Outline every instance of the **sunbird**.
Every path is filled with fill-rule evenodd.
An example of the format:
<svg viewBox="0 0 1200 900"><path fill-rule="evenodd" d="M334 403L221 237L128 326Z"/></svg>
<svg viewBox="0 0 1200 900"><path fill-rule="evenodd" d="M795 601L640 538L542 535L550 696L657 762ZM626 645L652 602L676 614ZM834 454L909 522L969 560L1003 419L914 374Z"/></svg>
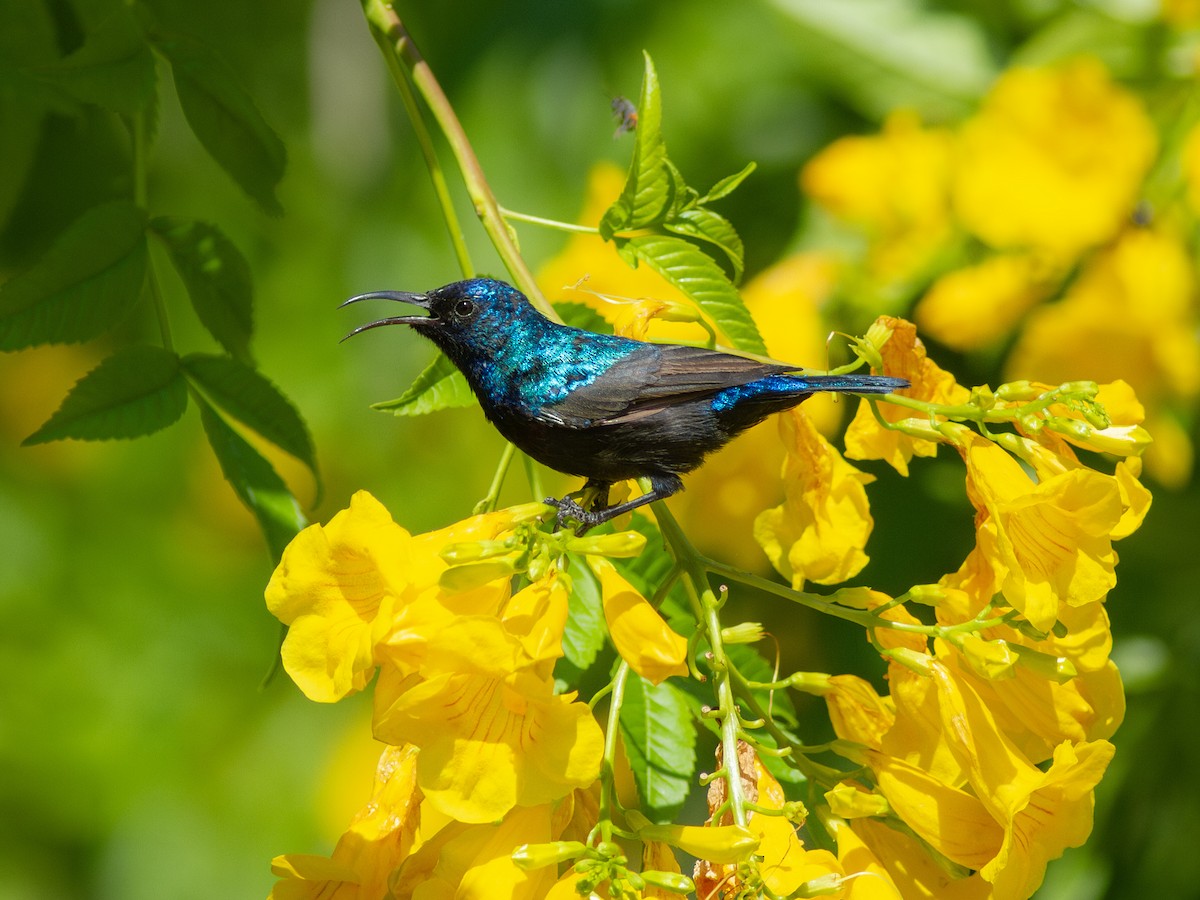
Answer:
<svg viewBox="0 0 1200 900"><path fill-rule="evenodd" d="M579 535L609 519L682 490L681 475L698 467L706 456L769 415L798 405L815 392L884 394L910 386L906 379L865 375L805 375L801 366L769 362L694 346L653 343L566 326L546 318L512 285L489 278L472 278L425 292L376 291L349 298L342 306L372 299L400 301L426 310L426 314L388 317L359 326L342 340L384 325L406 324L432 341L462 372L491 424L513 445L548 468L587 479L581 493L544 501L558 509L557 527L574 520ZM652 489L625 502L609 505L609 490L615 482L647 478ZM592 498L586 510L575 497Z"/></svg>

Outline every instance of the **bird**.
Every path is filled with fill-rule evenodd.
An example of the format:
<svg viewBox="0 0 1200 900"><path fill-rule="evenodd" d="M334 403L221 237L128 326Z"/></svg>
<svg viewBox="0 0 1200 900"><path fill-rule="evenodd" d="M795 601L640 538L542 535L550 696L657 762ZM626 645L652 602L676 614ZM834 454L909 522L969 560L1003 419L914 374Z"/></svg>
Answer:
<svg viewBox="0 0 1200 900"><path fill-rule="evenodd" d="M541 314L517 288L497 279L478 277L451 283L427 292L377 291L352 296L340 306L378 299L402 302L424 310L424 314L393 316L359 325L342 340L382 326L405 324L434 343L463 374L489 421L505 438L530 457L552 469L587 479L581 491L544 501L557 509L556 529L574 521L578 535L617 516L683 490L681 476L698 467L706 456L771 414L798 405L814 393L884 394L910 386L906 379L868 375L805 375L801 367L688 345L645 342L621 336L591 332L555 322ZM609 505L609 490L616 482L647 478L651 489L625 502Z"/></svg>

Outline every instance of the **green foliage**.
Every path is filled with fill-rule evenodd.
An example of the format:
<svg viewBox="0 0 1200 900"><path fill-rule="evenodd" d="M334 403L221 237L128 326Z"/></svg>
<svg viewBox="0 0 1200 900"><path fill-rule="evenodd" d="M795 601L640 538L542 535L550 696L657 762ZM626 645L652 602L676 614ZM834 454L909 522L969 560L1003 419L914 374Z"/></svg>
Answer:
<svg viewBox="0 0 1200 900"><path fill-rule="evenodd" d="M130 202L118 200L89 209L62 233L41 259L25 272L10 279L0 289L0 350L14 350L50 343L74 343L94 338L119 322L137 304L146 272L145 214Z"/></svg>
<svg viewBox="0 0 1200 900"><path fill-rule="evenodd" d="M247 363L251 362L249 347L253 328L253 296L250 269L243 256L215 225L176 217L158 217L150 222L150 229L164 242L170 257L186 288L194 310L204 326L229 354Z"/></svg>
<svg viewBox="0 0 1200 900"><path fill-rule="evenodd" d="M620 717L620 726L625 748L644 813L654 821L670 821L678 814L691 789L697 765L696 746L697 734L686 693L674 681L668 680L656 686L631 672L627 677Z"/></svg>
<svg viewBox="0 0 1200 900"><path fill-rule="evenodd" d="M282 142L264 119L233 73L219 56L201 43L182 35L158 35L154 44L171 64L178 99L188 123L196 137L218 164L266 211L272 214L283 213L274 192L286 167L286 153Z"/></svg>
<svg viewBox="0 0 1200 900"><path fill-rule="evenodd" d="M618 252L632 266L645 262L688 297L724 332L736 348L765 355L765 346L733 283L743 275L744 247L730 221L706 206L709 201L725 197L753 171L753 164L722 180L704 196L688 186L677 168L669 161L662 135L661 93L656 70L649 54L645 54L645 73L640 95L634 152L622 194L603 215L600 225L601 236L613 242ZM714 260L691 242L672 235L695 239L718 247L728 259L735 275L732 282Z"/></svg>
<svg viewBox="0 0 1200 900"><path fill-rule="evenodd" d="M463 375L444 354L440 353L399 398L372 404L373 409L389 412L398 416L410 416L421 415L447 408L464 407L474 405L475 399Z"/></svg>
<svg viewBox="0 0 1200 900"><path fill-rule="evenodd" d="M576 685L580 683L582 675L595 664L605 645L606 626L601 601L600 585L595 575L582 559L574 555L570 557L567 573L571 580L572 588L569 597L569 612L562 643L563 657L556 666L555 672L557 681L564 685Z"/></svg>
<svg viewBox="0 0 1200 900"><path fill-rule="evenodd" d="M154 346L134 346L118 351L81 379L47 422L22 443L29 445L67 438L94 440L141 437L161 430L181 417L187 405L186 385L180 374L180 361L173 353Z"/></svg>

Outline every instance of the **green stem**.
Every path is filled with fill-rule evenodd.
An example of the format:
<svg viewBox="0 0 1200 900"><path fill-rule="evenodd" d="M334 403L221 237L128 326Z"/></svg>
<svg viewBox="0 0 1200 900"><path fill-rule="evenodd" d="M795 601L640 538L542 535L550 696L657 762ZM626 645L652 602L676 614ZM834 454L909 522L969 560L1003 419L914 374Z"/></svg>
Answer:
<svg viewBox="0 0 1200 900"><path fill-rule="evenodd" d="M474 151L447 97L395 11L385 0L362 0L364 13L371 28L376 31L381 48L403 65L409 77L429 108L452 149L465 185L480 221L517 286L523 291L538 310L554 321L561 320L540 291L516 244Z"/></svg>
<svg viewBox="0 0 1200 900"><path fill-rule="evenodd" d="M414 95L412 86L406 73L384 35L376 29L369 29L380 48L397 87L423 156L459 265L464 277L472 277L477 273L471 261L463 232L453 205L444 173L433 146L432 139Z"/></svg>
<svg viewBox="0 0 1200 900"><path fill-rule="evenodd" d="M712 656L711 660L720 726L722 751L722 772L727 788L727 804L734 823L743 827L747 824L746 799L743 792L737 741L743 728L733 689L733 667L725 652L719 612L721 603L709 584L703 559L691 544L663 501L656 501L653 506L660 530L682 571L682 576L699 623L704 627Z"/></svg>
<svg viewBox="0 0 1200 900"><path fill-rule="evenodd" d="M515 451L515 445L506 442L493 479L486 495L474 508L474 514L479 514L494 511L496 507L500 491Z"/></svg>
<svg viewBox="0 0 1200 900"><path fill-rule="evenodd" d="M612 839L612 817L615 804L615 765L619 728L620 712L622 707L626 681L630 670L628 665L623 659L618 666L611 685L611 697L607 719L601 774L601 791L599 803L598 827L605 842Z"/></svg>
<svg viewBox="0 0 1200 900"><path fill-rule="evenodd" d="M523 222L563 231L593 235L599 235L599 229L594 227L568 223L514 211L507 208L501 207L500 211L504 218Z"/></svg>

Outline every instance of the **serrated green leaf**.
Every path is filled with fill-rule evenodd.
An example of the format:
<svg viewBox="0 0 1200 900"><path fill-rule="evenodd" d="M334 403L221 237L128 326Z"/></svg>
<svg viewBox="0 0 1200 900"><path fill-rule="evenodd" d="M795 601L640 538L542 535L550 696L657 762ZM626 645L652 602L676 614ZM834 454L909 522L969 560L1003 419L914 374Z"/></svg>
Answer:
<svg viewBox="0 0 1200 900"><path fill-rule="evenodd" d="M82 102L96 104L116 113L131 116L143 109L152 99L155 86L154 58L148 43L131 10L124 5L113 5L101 20L90 26L82 46L58 64L33 70L31 74L46 82L57 86Z"/></svg>
<svg viewBox="0 0 1200 900"><path fill-rule="evenodd" d="M49 343L72 343L90 339L116 324L138 301L146 272L145 214L128 201L115 201L91 208L68 227L34 266L0 286L0 350L13 350Z"/></svg>
<svg viewBox="0 0 1200 900"><path fill-rule="evenodd" d="M225 477L242 501L256 517L274 560L278 561L288 543L307 524L298 504L272 466L203 399L198 399L201 419L207 437Z"/></svg>
<svg viewBox="0 0 1200 900"><path fill-rule="evenodd" d="M439 353L433 361L401 396L395 399L372 404L371 408L392 413L397 416L411 416L427 414L443 409L470 406L476 401L463 375L444 354Z"/></svg>
<svg viewBox="0 0 1200 900"><path fill-rule="evenodd" d="M234 244L215 226L204 222L174 217L158 217L149 222L151 230L162 238L172 261L186 288L193 307L202 323L210 333L231 355L245 362L250 363L249 343L253 327L253 290L249 266Z"/></svg>
<svg viewBox="0 0 1200 900"><path fill-rule="evenodd" d="M159 36L154 43L170 62L181 107L192 131L214 160L268 213L279 214L282 210L275 195L275 190L284 173L287 158L284 145L262 116L231 70L212 50L184 35Z"/></svg>
<svg viewBox="0 0 1200 900"><path fill-rule="evenodd" d="M667 230L680 235L693 238L713 244L722 250L729 259L734 272L733 283L740 282L744 269L744 247L740 237L730 222L722 216L702 206L697 206L683 211L663 225Z"/></svg>
<svg viewBox="0 0 1200 900"><path fill-rule="evenodd" d="M620 711L620 725L626 751L644 813L655 821L670 821L678 813L691 790L696 769L696 728L687 698L670 680L656 686L631 672L626 680L624 698Z"/></svg>
<svg viewBox="0 0 1200 900"><path fill-rule="evenodd" d="M163 429L180 418L187 405L186 385L180 373L179 360L174 353L154 346L137 346L122 349L106 359L76 383L59 408L38 430L23 441L23 446L70 438L84 440L126 439L147 435Z"/></svg>
<svg viewBox="0 0 1200 900"><path fill-rule="evenodd" d="M592 307L584 303L572 302L561 302L553 305L566 325L598 333L613 334L612 325L599 313Z"/></svg>
<svg viewBox="0 0 1200 900"><path fill-rule="evenodd" d="M182 365L186 376L214 404L227 414L302 462L310 469L317 484L318 496L321 491L321 481L312 440L303 419L293 405L275 385L257 371L229 357L201 354L192 354L183 358Z"/></svg>
<svg viewBox="0 0 1200 900"><path fill-rule="evenodd" d="M729 195L756 169L757 165L753 160L739 172L721 179L699 200L702 205Z"/></svg>
<svg viewBox="0 0 1200 900"><path fill-rule="evenodd" d="M736 348L749 353L766 355L766 349L758 329L735 288L715 261L683 238L666 235L648 235L618 241L618 248L646 263L696 303L706 316L716 324Z"/></svg>
<svg viewBox="0 0 1200 900"><path fill-rule="evenodd" d="M614 233L660 221L671 207L674 199L672 178L665 165L666 151L661 134L661 99L657 74L649 54L644 53L645 69L638 108L638 124L635 134L634 151L626 181L621 195L603 216L598 227L605 240L611 240Z"/></svg>
<svg viewBox="0 0 1200 900"><path fill-rule="evenodd" d="M997 74L983 31L967 17L929 10L921 0L844 0L835 4L821 0L773 0L801 29L806 49L805 62L814 74L827 80L867 115L880 120L898 106L914 109L925 119L944 120L960 117L973 109Z"/></svg>
<svg viewBox="0 0 1200 900"><path fill-rule="evenodd" d="M581 675L592 666L605 643L606 628L601 601L601 593L598 581L591 569L578 556L568 556L568 573L572 587L568 602L568 616L562 641L563 657L555 667L556 678L565 686L578 686Z"/></svg>

